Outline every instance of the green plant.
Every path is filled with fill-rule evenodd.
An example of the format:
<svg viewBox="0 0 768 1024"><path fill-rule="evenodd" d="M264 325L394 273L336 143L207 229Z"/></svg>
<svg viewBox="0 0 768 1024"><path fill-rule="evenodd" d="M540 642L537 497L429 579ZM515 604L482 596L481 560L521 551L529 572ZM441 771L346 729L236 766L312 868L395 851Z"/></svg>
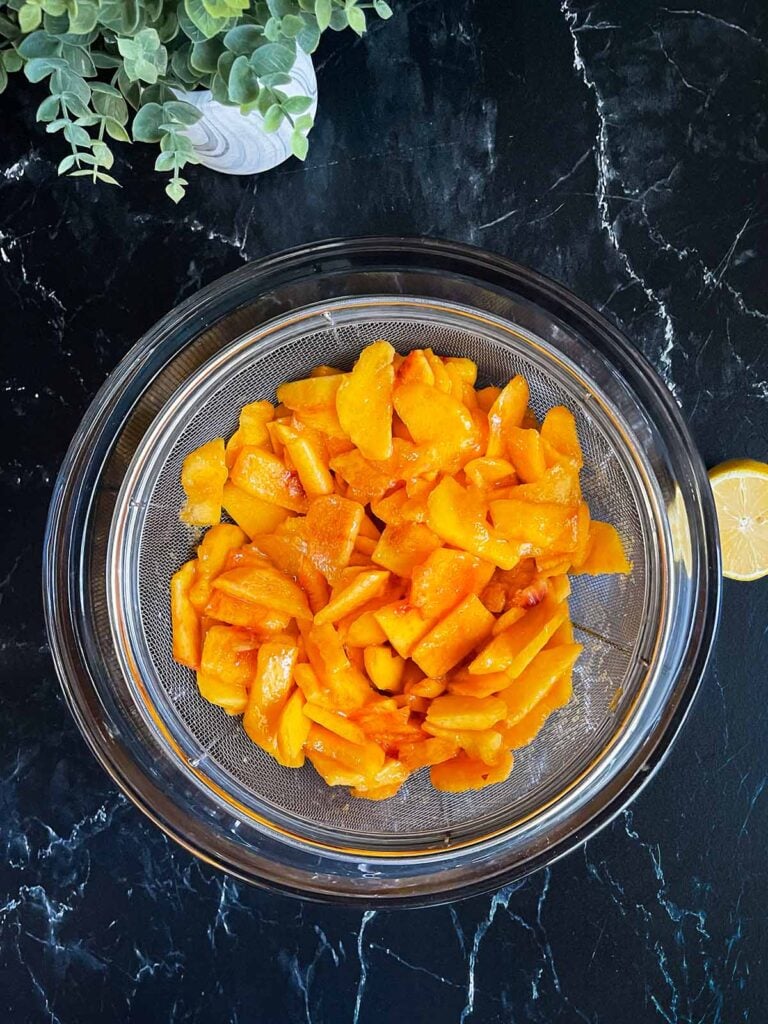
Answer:
<svg viewBox="0 0 768 1024"><path fill-rule="evenodd" d="M184 130L201 117L196 106L178 99L176 90L210 89L215 99L247 113L256 110L263 114L265 131L276 131L286 119L291 125L291 150L301 161L306 157L312 121L308 96L287 96L284 91L299 48L312 54L325 30L339 31L348 27L360 36L366 31L366 10L386 19L393 13L385 0L169 0L0 0L0 93L6 88L9 74L22 70L31 83L47 82L49 93L37 109L37 117L51 133L61 132L71 151L60 161L59 172L117 185L110 171L115 160L108 141L158 143L160 151L154 168L171 175L165 191L177 203L184 195L187 182L179 172L197 160Z"/></svg>

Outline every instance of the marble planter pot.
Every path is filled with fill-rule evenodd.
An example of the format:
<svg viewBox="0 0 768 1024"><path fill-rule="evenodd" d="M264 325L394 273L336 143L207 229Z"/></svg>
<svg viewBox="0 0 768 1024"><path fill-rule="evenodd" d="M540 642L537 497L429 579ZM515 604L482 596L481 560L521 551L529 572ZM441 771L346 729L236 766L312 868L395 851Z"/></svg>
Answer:
<svg viewBox="0 0 768 1024"><path fill-rule="evenodd" d="M227 174L251 175L271 169L291 157L290 143L291 125L285 121L276 132L266 133L263 129L263 116L255 111L243 117L237 107L226 106L213 99L209 89L178 93L179 98L197 107L202 113L201 119L186 130L201 164L212 170ZM291 73L291 83L280 88L289 96L302 95L308 96L313 100L308 112L314 117L317 106L317 83L311 56L298 49L297 58Z"/></svg>

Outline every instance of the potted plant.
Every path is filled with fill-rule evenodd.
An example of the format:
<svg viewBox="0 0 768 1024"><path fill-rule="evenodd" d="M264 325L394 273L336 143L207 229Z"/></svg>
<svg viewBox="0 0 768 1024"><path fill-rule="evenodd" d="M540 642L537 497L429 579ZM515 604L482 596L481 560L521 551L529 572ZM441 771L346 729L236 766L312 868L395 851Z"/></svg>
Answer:
<svg viewBox="0 0 768 1024"><path fill-rule="evenodd" d="M187 182L181 174L186 164L199 163L236 173L250 173L273 165L290 153L302 160L306 157L316 102L311 58L325 30L365 33L368 13L387 19L393 14L385 0L146 0L0 0L0 93L6 87L9 74L22 70L31 83L47 83L48 93L36 111L49 133L61 133L70 150L59 163L59 173L115 184L111 141L154 143L160 148L154 169L171 175L165 191L177 203L184 195ZM268 153L252 157L260 142L270 135L281 142Z"/></svg>

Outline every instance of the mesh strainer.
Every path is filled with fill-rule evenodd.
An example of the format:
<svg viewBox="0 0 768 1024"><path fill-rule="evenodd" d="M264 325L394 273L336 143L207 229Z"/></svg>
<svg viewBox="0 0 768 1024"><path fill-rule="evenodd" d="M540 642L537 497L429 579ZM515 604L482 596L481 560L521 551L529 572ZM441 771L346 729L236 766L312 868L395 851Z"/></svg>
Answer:
<svg viewBox="0 0 768 1024"><path fill-rule="evenodd" d="M577 328L554 315L551 293L565 306L564 292L507 264L439 243L397 243L420 265L392 267L388 242L342 243L289 257L277 284L266 279L279 260L230 277L196 303L196 316L181 310L121 369L128 382L107 389L113 412L113 444L96 470L91 506L83 514L86 564L80 568L81 666L88 667L90 691L77 690L72 703L86 733L125 788L173 834L204 855L242 875L310 894L419 899L471 890L499 876L520 873L604 818L652 762L711 634L715 609L711 509L698 490L701 471L674 412L635 355L633 365L658 408L656 416L622 364L623 352L606 352L607 324L597 348L592 313ZM240 723L200 697L192 674L171 660L169 577L192 553L200 535L179 522L181 460L209 438L233 433L241 406L260 398L274 399L277 384L304 376L319 362L350 367L363 345L384 337L402 354L417 346L476 360L481 384L502 383L518 372L526 375L537 415L560 403L574 410L586 461L581 482L593 515L617 526L634 566L631 577L574 578L571 614L584 650L575 670L575 698L549 721L535 743L519 752L509 781L469 795L439 793L430 786L428 771L419 772L389 801L353 800L344 789L327 787L311 768L285 770L250 742ZM72 653L60 642L62 613L54 608L52 636L64 663ZM63 511L60 494L52 512L51 537L60 544ZM94 741L93 717L105 727L110 754ZM523 283L539 288L536 305L511 290ZM61 587L61 564L47 563L51 588ZM446 255L454 257L454 274L434 275ZM491 281L490 268L508 274L507 291ZM60 665L71 695L73 665ZM661 433L668 417L679 437ZM481 280L471 262L488 262ZM64 477L59 491L72 492L72 478ZM158 360L159 350L171 335L175 341Z"/></svg>

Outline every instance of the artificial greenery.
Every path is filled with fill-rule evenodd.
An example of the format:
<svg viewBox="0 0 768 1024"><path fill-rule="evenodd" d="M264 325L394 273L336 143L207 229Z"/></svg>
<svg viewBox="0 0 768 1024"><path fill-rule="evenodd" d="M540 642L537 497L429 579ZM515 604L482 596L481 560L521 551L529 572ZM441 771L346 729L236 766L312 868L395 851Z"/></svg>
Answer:
<svg viewBox="0 0 768 1024"><path fill-rule="evenodd" d="M186 165L198 162L184 130L202 116L195 106L177 98L177 93L201 88L210 89L216 101L239 107L242 113L261 112L265 131L276 131L286 119L291 125L292 153L303 161L308 149L307 136L314 122L308 113L310 97L286 95L282 87L288 84L298 48L313 53L324 31L350 28L360 36L366 31L366 11L387 19L393 12L383 0L166 0L0 0L0 93L6 88L9 74L22 70L31 83L47 82L49 93L37 109L37 117L51 133L61 132L71 151L59 163L59 172L117 185L110 171L115 161L108 140L160 144L155 170L171 174L165 191L177 203L184 195L187 182L180 173Z"/></svg>

